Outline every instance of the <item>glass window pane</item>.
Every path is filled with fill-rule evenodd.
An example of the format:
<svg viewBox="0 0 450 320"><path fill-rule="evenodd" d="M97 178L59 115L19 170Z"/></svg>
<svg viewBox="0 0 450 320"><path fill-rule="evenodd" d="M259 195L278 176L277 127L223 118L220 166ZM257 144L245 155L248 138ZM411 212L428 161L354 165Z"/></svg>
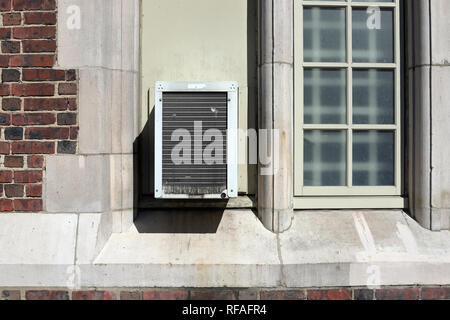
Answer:
<svg viewBox="0 0 450 320"><path fill-rule="evenodd" d="M346 131L329 131L312 130L304 132L304 186L346 186L346 143L347 139L346 135Z"/></svg>
<svg viewBox="0 0 450 320"><path fill-rule="evenodd" d="M395 124L394 94L395 90L394 79L394 71L388 70L353 70L353 122L356 124Z"/></svg>
<svg viewBox="0 0 450 320"><path fill-rule="evenodd" d="M395 136L394 132L388 131L355 131L353 135L353 186L395 186L394 166L395 156Z"/></svg>
<svg viewBox="0 0 450 320"><path fill-rule="evenodd" d="M373 7L366 9L357 9L353 8L353 62L360 62L385 63L390 63L394 62L393 17L393 10L389 9L385 9L381 10L375 7Z"/></svg>
<svg viewBox="0 0 450 320"><path fill-rule="evenodd" d="M346 8L314 8L304 7L304 20L303 24L304 32L304 61L309 62L345 62L346 58Z"/></svg>
<svg viewBox="0 0 450 320"><path fill-rule="evenodd" d="M346 100L347 95L346 90L347 86L346 75L346 71L341 69L304 69L304 124L345 124L347 115Z"/></svg>

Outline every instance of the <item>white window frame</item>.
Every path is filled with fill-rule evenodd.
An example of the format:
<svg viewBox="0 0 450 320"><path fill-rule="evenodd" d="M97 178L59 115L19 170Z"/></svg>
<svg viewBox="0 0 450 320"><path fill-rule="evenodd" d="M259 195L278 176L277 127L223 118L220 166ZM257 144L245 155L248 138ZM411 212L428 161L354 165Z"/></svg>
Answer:
<svg viewBox="0 0 450 320"><path fill-rule="evenodd" d="M294 208L299 209L309 209L374 208L388 208L397 209L404 208L406 202L402 195L403 188L402 147L401 69L400 0L392 2L377 2L337 1L312 1L294 0L294 20L295 94L295 117L294 188ZM304 135L304 131L309 129L328 130L347 130L347 186L341 187L303 187ZM347 70L347 124L341 125L304 125L303 86L304 68L338 68ZM384 186L356 187L352 186L353 136L353 130L384 130L395 131L395 186L382 187ZM303 6L314 7L325 7L346 8L346 47L347 61L342 63L304 62L303 49ZM353 68L364 69L387 69L394 70L395 78L395 125L353 125L353 114L352 110L353 98ZM375 6L394 10L394 63L353 63L352 22L352 7L365 8Z"/></svg>

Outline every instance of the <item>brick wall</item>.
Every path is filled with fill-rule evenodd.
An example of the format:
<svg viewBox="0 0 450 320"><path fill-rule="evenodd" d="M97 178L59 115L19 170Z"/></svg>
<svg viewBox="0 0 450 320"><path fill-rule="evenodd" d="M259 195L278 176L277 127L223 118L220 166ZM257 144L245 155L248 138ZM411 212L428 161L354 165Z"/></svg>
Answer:
<svg viewBox="0 0 450 320"><path fill-rule="evenodd" d="M77 118L77 75L75 70L62 70L54 68L56 64L56 33L57 5L56 0L0 0L0 29L1 51L0 60L1 74L0 95L1 99L0 126L0 212L18 211L23 212L38 212L43 210L42 191L42 183L45 176L45 155L54 154L76 154L78 133Z"/></svg>
<svg viewBox="0 0 450 320"><path fill-rule="evenodd" d="M40 289L0 289L0 300L450 300L450 287L384 287L379 289L359 288L335 288L327 289L321 288L299 289L190 289L183 288L177 289L118 289L76 290L50 289L46 290Z"/></svg>

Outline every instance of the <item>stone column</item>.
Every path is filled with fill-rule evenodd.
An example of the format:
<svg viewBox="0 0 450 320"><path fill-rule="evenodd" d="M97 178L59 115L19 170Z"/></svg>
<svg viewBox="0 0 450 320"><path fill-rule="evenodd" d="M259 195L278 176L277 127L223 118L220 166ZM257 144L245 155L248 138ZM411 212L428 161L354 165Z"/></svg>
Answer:
<svg viewBox="0 0 450 320"><path fill-rule="evenodd" d="M268 150L272 155L270 163L263 163L260 156L258 179L258 214L265 227L274 232L282 232L290 228L293 212L293 105L294 87L293 80L294 76L293 63L293 0L260 0L259 5L260 46L259 59L259 92L260 98L259 113L259 129L269 130L271 139L259 139L259 150Z"/></svg>
<svg viewBox="0 0 450 320"><path fill-rule="evenodd" d="M412 213L416 219L423 227L433 230L441 230L450 229L450 172L449 168L450 150L450 145L447 140L450 135L450 107L450 92L448 88L450 84L450 37L449 28L450 2L443 0L416 0L407 2L407 27L408 59L407 68L409 83L407 111L409 115L408 133L407 137L409 141L409 188L410 206Z"/></svg>

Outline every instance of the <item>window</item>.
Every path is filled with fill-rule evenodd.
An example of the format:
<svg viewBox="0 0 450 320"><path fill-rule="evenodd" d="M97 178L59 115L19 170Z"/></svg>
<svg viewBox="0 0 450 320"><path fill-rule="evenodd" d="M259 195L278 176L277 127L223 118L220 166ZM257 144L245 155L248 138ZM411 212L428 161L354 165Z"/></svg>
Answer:
<svg viewBox="0 0 450 320"><path fill-rule="evenodd" d="M399 0L367 1L306 1L296 0L295 5L295 84L295 208L403 208L402 189L402 139L400 21Z"/></svg>

